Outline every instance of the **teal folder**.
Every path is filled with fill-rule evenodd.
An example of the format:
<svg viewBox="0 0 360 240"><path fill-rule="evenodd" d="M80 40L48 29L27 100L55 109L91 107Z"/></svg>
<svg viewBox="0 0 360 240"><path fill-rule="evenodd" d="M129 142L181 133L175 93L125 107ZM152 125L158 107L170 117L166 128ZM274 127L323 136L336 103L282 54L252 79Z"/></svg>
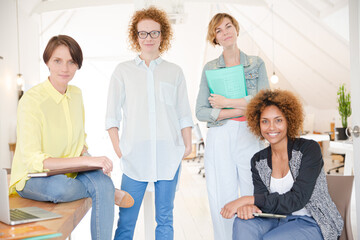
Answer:
<svg viewBox="0 0 360 240"><path fill-rule="evenodd" d="M62 234L60 233L53 233L55 234L51 234L39 236L27 238L22 239L24 240L42 240L54 238L62 236Z"/></svg>
<svg viewBox="0 0 360 240"><path fill-rule="evenodd" d="M224 96L224 97L232 99L238 99L247 96L247 90L246 85L243 65L236 65L236 66L217 69L211 70L206 70L205 72L207 79L208 85L211 93L213 93Z"/></svg>

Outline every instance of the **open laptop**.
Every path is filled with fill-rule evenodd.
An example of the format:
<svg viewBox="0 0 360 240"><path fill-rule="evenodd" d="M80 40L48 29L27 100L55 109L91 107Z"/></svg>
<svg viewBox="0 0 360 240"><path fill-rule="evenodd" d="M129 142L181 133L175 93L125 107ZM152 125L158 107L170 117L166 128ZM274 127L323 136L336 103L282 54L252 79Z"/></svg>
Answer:
<svg viewBox="0 0 360 240"><path fill-rule="evenodd" d="M61 215L47 211L37 207L28 207L24 208L10 209L9 205L8 186L7 177L7 173L5 169L0 169L0 221L10 225L14 225L32 222L62 217Z"/></svg>

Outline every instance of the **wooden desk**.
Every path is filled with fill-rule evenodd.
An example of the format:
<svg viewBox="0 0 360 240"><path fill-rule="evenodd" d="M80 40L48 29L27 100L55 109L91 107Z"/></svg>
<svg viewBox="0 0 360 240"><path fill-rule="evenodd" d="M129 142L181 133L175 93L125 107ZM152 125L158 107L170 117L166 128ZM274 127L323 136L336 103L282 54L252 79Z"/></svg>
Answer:
<svg viewBox="0 0 360 240"><path fill-rule="evenodd" d="M76 201L65 203L60 203L40 202L22 198L17 195L13 196L10 196L10 208L33 207L39 207L46 210L59 214L63 216L62 218L55 219L36 222L35 223L44 226L57 232L62 233L62 236L57 238L58 240L67 238L85 215L91 207L91 198L81 199ZM9 228L10 226L1 222L0 223L0 229ZM29 225L34 223L29 223L27 224L21 224L13 227L20 226ZM89 230L90 232L90 225Z"/></svg>

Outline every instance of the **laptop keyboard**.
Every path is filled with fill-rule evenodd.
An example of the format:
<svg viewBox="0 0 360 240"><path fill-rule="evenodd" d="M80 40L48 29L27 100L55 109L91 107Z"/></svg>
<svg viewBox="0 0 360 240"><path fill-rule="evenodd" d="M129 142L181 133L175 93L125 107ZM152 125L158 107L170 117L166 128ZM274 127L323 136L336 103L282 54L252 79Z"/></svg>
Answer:
<svg viewBox="0 0 360 240"><path fill-rule="evenodd" d="M27 213L22 211L18 209L10 209L10 217L11 221L25 220L30 219L34 219L38 218L38 217Z"/></svg>

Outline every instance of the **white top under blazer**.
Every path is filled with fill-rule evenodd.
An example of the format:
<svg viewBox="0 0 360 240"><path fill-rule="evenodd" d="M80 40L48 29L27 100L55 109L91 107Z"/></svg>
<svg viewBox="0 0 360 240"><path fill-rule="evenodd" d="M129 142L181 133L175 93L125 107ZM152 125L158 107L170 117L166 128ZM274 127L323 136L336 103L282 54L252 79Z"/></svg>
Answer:
<svg viewBox="0 0 360 240"><path fill-rule="evenodd" d="M292 187L294 183L294 180L291 174L290 169L287 174L287 175L282 178L278 179L271 176L270 187L270 189L271 193L278 192L279 194L283 194L291 190ZM310 216L311 218L311 214L304 208L301 209L292 213L292 215L301 215Z"/></svg>

